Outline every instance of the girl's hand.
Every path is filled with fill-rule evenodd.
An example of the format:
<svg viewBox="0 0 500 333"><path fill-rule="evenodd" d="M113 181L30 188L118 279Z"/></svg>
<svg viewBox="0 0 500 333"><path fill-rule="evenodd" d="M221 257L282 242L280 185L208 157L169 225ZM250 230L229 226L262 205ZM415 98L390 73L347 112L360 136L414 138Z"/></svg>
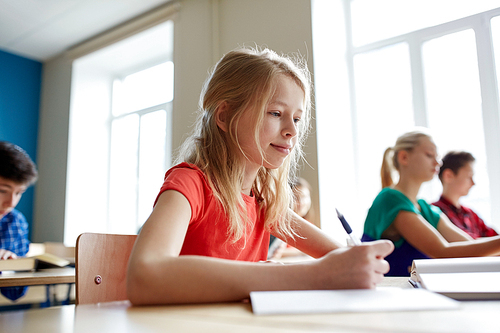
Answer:
<svg viewBox="0 0 500 333"><path fill-rule="evenodd" d="M389 270L389 264L384 258L392 252L394 248L393 243L387 240L379 240L352 247L343 248L332 251L317 261L319 269L317 272L318 289L364 289L375 288L376 284L380 283L385 275Z"/></svg>
<svg viewBox="0 0 500 333"><path fill-rule="evenodd" d="M18 256L14 253L8 250L4 249L0 249L0 260L9 259L16 259L17 257Z"/></svg>

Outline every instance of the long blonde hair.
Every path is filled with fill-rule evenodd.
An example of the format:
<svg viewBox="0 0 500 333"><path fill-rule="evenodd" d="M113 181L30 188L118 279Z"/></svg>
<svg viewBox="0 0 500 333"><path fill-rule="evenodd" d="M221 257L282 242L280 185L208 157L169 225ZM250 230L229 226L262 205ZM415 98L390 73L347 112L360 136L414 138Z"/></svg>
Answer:
<svg viewBox="0 0 500 333"><path fill-rule="evenodd" d="M206 81L200 97L200 112L193 133L180 148L177 162L183 161L197 165L205 174L216 198L220 201L229 219L228 237L234 242L244 236L247 213L241 193L245 164L239 156L241 148L238 142L237 125L245 111L254 113L254 129L254 139L257 144L266 108L276 89L278 76L285 75L293 79L304 92L304 108L299 127L297 143L282 165L276 169L260 168L251 189L259 203L260 209L265 209L265 228L290 237L296 234L290 224L289 208L293 197L289 184L289 178L295 175L297 164L303 156L302 147L309 130L311 99L310 95L311 87L310 74L303 59L299 56L291 57L281 56L268 49L241 48L228 53L218 62ZM224 102L228 107L226 122L230 127L226 133L218 127L216 121L217 110ZM263 161L265 155L260 151Z"/></svg>
<svg viewBox="0 0 500 333"><path fill-rule="evenodd" d="M431 139L430 133L425 129L420 129L411 131L399 136L394 147L390 147L385 150L384 154L380 174L381 172L381 178L382 188L388 187L393 185L394 183L392 175L394 170L399 171L400 168L398 160L398 153L401 151L406 151L411 152L414 148L420 144L420 138L427 138Z"/></svg>

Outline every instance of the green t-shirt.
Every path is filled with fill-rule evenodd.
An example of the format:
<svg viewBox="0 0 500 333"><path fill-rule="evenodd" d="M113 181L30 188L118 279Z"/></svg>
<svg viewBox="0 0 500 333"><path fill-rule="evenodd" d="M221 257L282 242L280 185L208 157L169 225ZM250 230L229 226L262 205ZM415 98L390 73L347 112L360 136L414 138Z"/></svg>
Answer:
<svg viewBox="0 0 500 333"><path fill-rule="evenodd" d="M425 200L419 198L420 211L412 202L412 201L401 192L391 188L384 188L375 199L367 215L364 226L364 233L375 240L382 239L381 235L393 222L400 211L409 211L420 215L436 229L440 218L441 210L434 206L429 205ZM394 243L397 249L404 243L403 237Z"/></svg>

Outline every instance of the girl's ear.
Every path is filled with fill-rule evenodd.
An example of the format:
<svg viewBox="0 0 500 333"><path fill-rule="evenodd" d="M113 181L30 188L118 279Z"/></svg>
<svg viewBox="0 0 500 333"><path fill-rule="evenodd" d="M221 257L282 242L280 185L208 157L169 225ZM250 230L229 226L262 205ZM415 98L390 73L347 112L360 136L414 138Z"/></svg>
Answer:
<svg viewBox="0 0 500 333"><path fill-rule="evenodd" d="M409 156L409 152L405 150L400 150L398 153L398 155L397 160L398 158L399 165L406 165L408 161Z"/></svg>
<svg viewBox="0 0 500 333"><path fill-rule="evenodd" d="M217 126L224 132L228 132L227 113L229 109L228 103L224 100L217 108L215 112L215 117Z"/></svg>

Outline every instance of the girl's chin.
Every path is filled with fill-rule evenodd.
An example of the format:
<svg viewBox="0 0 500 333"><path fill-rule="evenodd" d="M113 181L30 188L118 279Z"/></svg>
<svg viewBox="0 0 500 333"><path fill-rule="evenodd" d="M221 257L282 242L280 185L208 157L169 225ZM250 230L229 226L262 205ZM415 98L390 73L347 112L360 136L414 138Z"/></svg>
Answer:
<svg viewBox="0 0 500 333"><path fill-rule="evenodd" d="M277 166L268 164L263 165L264 168L273 170L277 169L282 165Z"/></svg>
<svg viewBox="0 0 500 333"><path fill-rule="evenodd" d="M265 168L272 169L277 169L281 167L283 165L284 161L285 160L280 160L282 161L270 163L268 162L263 165Z"/></svg>

